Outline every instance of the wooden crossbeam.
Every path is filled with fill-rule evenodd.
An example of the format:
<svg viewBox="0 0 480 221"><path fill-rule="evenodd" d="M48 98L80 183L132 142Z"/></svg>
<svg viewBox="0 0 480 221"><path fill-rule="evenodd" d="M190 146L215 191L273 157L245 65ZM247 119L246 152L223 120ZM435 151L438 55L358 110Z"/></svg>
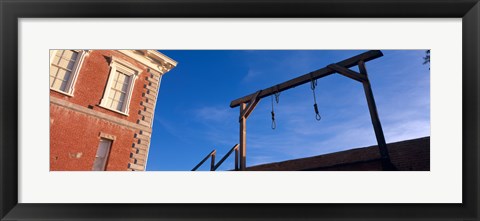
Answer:
<svg viewBox="0 0 480 221"><path fill-rule="evenodd" d="M312 81L313 80L327 76L337 72L329 68L325 67L320 69L290 80L276 85L265 89L261 90L257 97L260 99L289 89ZM354 66L358 64L358 62L362 61L366 62L383 56L382 52L378 50L372 50L344 60L335 64L345 68L349 68ZM247 103L250 102L256 93L251 94L234 100L230 103L230 107L233 108L238 106L243 103Z"/></svg>

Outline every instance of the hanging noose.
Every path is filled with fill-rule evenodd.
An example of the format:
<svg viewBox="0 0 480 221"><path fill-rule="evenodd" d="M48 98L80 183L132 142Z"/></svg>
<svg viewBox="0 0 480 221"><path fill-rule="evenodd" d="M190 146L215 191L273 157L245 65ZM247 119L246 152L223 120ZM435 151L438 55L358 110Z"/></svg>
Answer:
<svg viewBox="0 0 480 221"><path fill-rule="evenodd" d="M313 80L312 78L311 83L311 87L313 95L314 100L314 104L313 107L314 105L315 117L317 121L320 121L321 119L321 117L318 110L318 107L316 99L315 89L317 85L317 80Z"/></svg>
<svg viewBox="0 0 480 221"><path fill-rule="evenodd" d="M276 129L275 115L274 111L274 107L273 96L271 96L271 101L272 109L271 114L272 122L271 127L273 130ZM277 86L277 90L274 94L276 103L277 103L278 105L279 101L280 92L278 92L278 84Z"/></svg>

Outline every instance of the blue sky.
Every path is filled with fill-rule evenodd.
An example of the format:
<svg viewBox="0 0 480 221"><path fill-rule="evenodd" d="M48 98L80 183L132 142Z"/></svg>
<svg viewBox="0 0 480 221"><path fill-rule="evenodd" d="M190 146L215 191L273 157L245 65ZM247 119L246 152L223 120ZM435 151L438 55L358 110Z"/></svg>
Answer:
<svg viewBox="0 0 480 221"><path fill-rule="evenodd" d="M169 50L160 51L178 62L178 66L163 76L158 97L154 120L153 131L147 167L148 171L189 171L207 154L213 149L217 149L217 162L235 144L239 142L239 109L228 107L231 101L257 91L324 67L329 64L337 62L364 52L364 50ZM277 129L271 130L271 97L262 99L247 121L247 166L312 156L366 146L375 145L376 141L363 88L360 83L335 73L319 80L316 90L317 101L322 120L316 122L313 107L313 97L309 83L280 93L279 104L274 103ZM430 73L428 65L423 65L424 50L382 50L384 56L366 63L367 69L387 143L427 136L430 136ZM234 167L233 155L217 170L228 170ZM209 170L209 162L206 162L199 170Z"/></svg>

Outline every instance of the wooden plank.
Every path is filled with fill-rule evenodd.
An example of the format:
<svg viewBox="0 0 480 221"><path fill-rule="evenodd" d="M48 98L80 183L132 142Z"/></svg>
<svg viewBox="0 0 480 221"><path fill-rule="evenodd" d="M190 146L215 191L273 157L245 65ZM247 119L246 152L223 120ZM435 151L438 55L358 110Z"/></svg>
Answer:
<svg viewBox="0 0 480 221"><path fill-rule="evenodd" d="M336 72L327 67L325 67L301 76L282 83L276 85L262 90L258 97L260 99L285 90L307 83L313 80L327 76ZM344 60L335 64L347 68L357 65L359 61L364 61L366 62L383 56L382 52L378 50L372 50ZM246 103L250 101L255 94L256 93L251 94L234 100L230 103L230 107L233 108L238 106L242 103Z"/></svg>
<svg viewBox="0 0 480 221"><path fill-rule="evenodd" d="M368 80L365 76L359 73L344 67L340 66L336 64L332 64L327 66L329 68L330 68L340 74L362 83Z"/></svg>

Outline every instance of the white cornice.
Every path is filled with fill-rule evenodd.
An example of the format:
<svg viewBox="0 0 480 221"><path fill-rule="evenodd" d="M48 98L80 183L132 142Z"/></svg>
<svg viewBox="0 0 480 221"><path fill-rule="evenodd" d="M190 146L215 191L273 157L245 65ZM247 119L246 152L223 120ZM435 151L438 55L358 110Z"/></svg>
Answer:
<svg viewBox="0 0 480 221"><path fill-rule="evenodd" d="M177 63L176 61L161 53L154 50L118 50L119 52L128 56L134 59L152 69L162 74L162 75L169 71L178 64Z"/></svg>

